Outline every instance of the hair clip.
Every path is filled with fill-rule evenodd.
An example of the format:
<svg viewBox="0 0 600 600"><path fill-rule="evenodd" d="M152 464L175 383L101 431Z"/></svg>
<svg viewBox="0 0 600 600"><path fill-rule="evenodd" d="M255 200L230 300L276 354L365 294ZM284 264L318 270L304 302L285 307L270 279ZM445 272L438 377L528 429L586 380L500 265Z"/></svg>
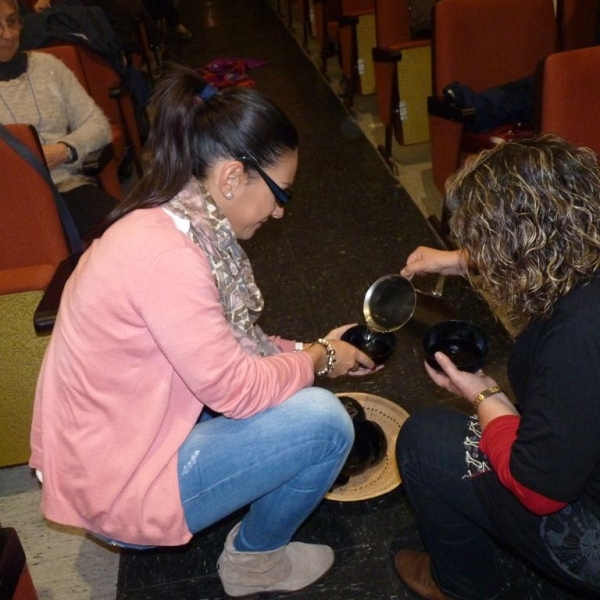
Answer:
<svg viewBox="0 0 600 600"><path fill-rule="evenodd" d="M200 102L207 102L218 93L218 89L210 84L206 84L206 86L198 93L193 96L193 104L196 105L200 104Z"/></svg>

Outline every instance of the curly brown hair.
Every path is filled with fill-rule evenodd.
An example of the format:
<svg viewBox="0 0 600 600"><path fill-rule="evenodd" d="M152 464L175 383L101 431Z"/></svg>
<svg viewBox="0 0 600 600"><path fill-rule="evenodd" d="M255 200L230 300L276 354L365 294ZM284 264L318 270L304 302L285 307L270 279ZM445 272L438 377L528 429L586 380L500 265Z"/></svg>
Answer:
<svg viewBox="0 0 600 600"><path fill-rule="evenodd" d="M478 290L491 294L493 306L504 306L518 331L534 319L549 317L556 302L576 286L587 283L594 275L600 264L600 173L596 154L588 148L579 148L556 136L545 135L534 139L503 143L476 156L447 181L446 200L451 213L450 227L461 247L468 250L471 264L478 274L475 284Z"/></svg>

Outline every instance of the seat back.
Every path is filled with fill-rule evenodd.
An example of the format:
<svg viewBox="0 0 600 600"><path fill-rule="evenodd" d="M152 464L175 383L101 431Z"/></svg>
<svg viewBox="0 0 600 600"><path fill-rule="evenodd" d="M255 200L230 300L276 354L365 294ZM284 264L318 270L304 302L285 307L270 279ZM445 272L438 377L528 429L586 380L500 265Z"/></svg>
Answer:
<svg viewBox="0 0 600 600"><path fill-rule="evenodd" d="M46 182L29 163L0 139L0 238L2 242L0 249L0 294L45 289L57 266L68 254L67 244L52 191ZM29 148L45 165L45 160L36 131L31 125L11 124L6 128Z"/></svg>
<svg viewBox="0 0 600 600"><path fill-rule="evenodd" d="M373 70L372 49L376 43L375 12L375 5L374 0L341 0L338 36L340 64L347 88L346 93L346 104L351 107L353 100L353 95L357 93L362 95L374 93L375 87Z"/></svg>
<svg viewBox="0 0 600 600"><path fill-rule="evenodd" d="M592 46L595 42L596 32L600 15L600 6L597 0L557 0L557 15L560 50L570 50Z"/></svg>
<svg viewBox="0 0 600 600"><path fill-rule="evenodd" d="M542 82L541 133L552 133L564 138L575 144L590 147L600 156L600 120L595 117L593 107L600 106L600 46L597 46L552 54L544 60Z"/></svg>
<svg viewBox="0 0 600 600"><path fill-rule="evenodd" d="M315 37L320 50L321 60L321 69L324 74L327 70L327 60L329 56L330 46L338 43L339 29L339 20L341 16L341 0L313 0L313 6Z"/></svg>
<svg viewBox="0 0 600 600"><path fill-rule="evenodd" d="M426 15L432 11L428 8L436 0L375 0L376 44L372 51L376 86L378 116L384 127L384 145L378 148L386 161L391 161L393 138L402 145L426 142L429 138L427 112L427 98L431 93L431 45L429 36L423 24L431 19Z"/></svg>
<svg viewBox="0 0 600 600"><path fill-rule="evenodd" d="M111 123L120 125L124 130L127 138L127 142L131 147L137 161L141 159L141 140L138 125L136 120L132 97L122 82L120 76L104 58L97 53L82 46L77 48L86 77L90 95L94 98L96 102L103 110Z"/></svg>
<svg viewBox="0 0 600 600"><path fill-rule="evenodd" d="M558 43L557 26L553 0L445 0L441 0L434 6L432 44L433 96L430 103L429 116L433 178L435 185L443 194L446 180L460 165L464 158L463 147L464 122L453 115L443 116L438 109L433 113L432 108L441 98L444 87L452 82L459 82L478 92L534 75L545 57L557 50Z"/></svg>
<svg viewBox="0 0 600 600"><path fill-rule="evenodd" d="M52 55L59 59L74 73L82 87L89 92L88 84L85 72L77 48L71 45L64 45L60 45L45 47L36 49L35 52L44 52Z"/></svg>
<svg viewBox="0 0 600 600"><path fill-rule="evenodd" d="M32 416L32 408L36 382L48 338L36 337L33 324L34 312L57 267L68 255L68 248L52 190L44 178L23 158L1 139L0 142L0 269L0 415L0 467L26 463L30 455L29 438ZM36 131L31 125L11 124L5 127L45 164L43 153Z"/></svg>
<svg viewBox="0 0 600 600"><path fill-rule="evenodd" d="M377 48L389 48L398 43L411 40L411 22L410 18L411 12L409 0L375 0L376 32Z"/></svg>
<svg viewBox="0 0 600 600"><path fill-rule="evenodd" d="M435 5L433 24L433 48L434 94L439 95L447 84L457 81L470 86L476 92L534 74L538 62L557 49L557 28L553 0L442 0Z"/></svg>

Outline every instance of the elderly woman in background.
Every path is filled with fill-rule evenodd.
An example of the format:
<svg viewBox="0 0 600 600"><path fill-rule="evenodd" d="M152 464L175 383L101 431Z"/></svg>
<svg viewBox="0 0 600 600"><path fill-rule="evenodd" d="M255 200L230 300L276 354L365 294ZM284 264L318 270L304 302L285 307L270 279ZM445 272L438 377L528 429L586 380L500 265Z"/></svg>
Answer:
<svg viewBox="0 0 600 600"><path fill-rule="evenodd" d="M0 0L0 123L25 123L33 125L37 131L51 176L67 205L81 236L86 237L97 223L113 209L117 201L98 187L95 179L85 176L81 167L83 158L91 152L99 149L111 142L111 132L107 118L79 83L74 75L61 61L46 53L24 52L19 49L22 22L16 0Z"/></svg>
<svg viewBox="0 0 600 600"><path fill-rule="evenodd" d="M488 600L501 597L502 576L496 556L495 541L550 578L571 589L600 594L600 333L600 174L595 153L550 135L537 139L502 144L477 156L447 182L447 203L452 212L451 227L461 249L447 252L421 247L411 253L401 274L440 273L473 276L472 284L506 309L518 336L508 363L508 373L516 404L482 370L474 374L457 370L450 359L442 353L435 354L442 371L425 366L434 383L463 398L473 411L472 416L442 408L415 412L401 428L397 448L399 466L427 553L401 549L394 562L398 573L409 587L426 599Z"/></svg>

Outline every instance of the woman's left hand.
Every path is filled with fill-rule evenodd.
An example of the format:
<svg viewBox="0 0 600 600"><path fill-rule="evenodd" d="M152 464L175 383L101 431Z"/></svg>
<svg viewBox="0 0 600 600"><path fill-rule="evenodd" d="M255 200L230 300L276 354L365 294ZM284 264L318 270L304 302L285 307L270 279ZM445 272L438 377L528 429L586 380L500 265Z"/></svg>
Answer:
<svg viewBox="0 0 600 600"><path fill-rule="evenodd" d="M50 170L66 162L68 158L67 147L62 143L55 144L43 145L43 151L46 162Z"/></svg>
<svg viewBox="0 0 600 600"><path fill-rule="evenodd" d="M459 370L448 356L440 352L435 352L435 359L443 371L439 371L433 368L427 363L425 363L426 370L433 381L439 386L449 391L454 394L462 397L471 402L480 393L487 388L494 387L497 385L496 381L492 378L488 376L481 370L474 373Z"/></svg>
<svg viewBox="0 0 600 600"><path fill-rule="evenodd" d="M345 374L352 376L363 376L371 374L382 369L384 365L375 365L372 367L364 366L358 359L355 365ZM332 330L327 334L326 338L332 340L341 340L342 335L350 328L359 324L357 323L352 323L338 327ZM362 354L362 353L358 354L359 358Z"/></svg>
<svg viewBox="0 0 600 600"><path fill-rule="evenodd" d="M347 330L359 323L353 323L338 327L330 331L326 336L327 339L335 339L340 340L342 336Z"/></svg>

